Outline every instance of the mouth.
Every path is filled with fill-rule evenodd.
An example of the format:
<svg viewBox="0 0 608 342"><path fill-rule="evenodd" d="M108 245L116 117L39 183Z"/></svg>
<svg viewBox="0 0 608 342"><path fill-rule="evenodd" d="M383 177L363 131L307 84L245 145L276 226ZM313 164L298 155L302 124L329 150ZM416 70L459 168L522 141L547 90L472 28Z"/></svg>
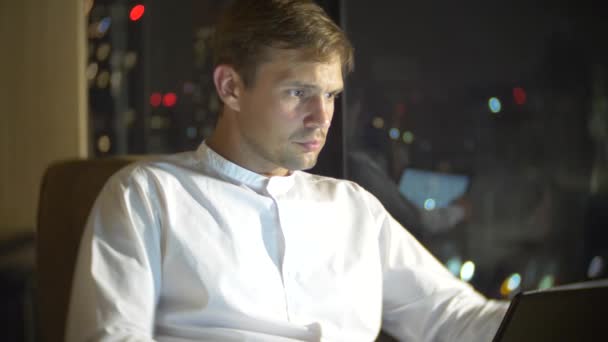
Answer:
<svg viewBox="0 0 608 342"><path fill-rule="evenodd" d="M302 148L307 152L318 151L322 146L322 140L308 140L310 141L296 142L294 143L298 145Z"/></svg>

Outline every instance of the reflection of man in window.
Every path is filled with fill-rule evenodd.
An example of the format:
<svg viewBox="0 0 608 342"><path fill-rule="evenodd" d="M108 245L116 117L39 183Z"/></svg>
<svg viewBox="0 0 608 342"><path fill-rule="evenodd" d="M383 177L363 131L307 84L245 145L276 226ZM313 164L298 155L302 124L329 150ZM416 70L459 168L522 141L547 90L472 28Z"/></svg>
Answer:
<svg viewBox="0 0 608 342"><path fill-rule="evenodd" d="M312 1L248 0L235 2L220 22L216 33L214 83L224 106L214 134L195 151L130 166L113 177L104 188L93 209L82 242L75 278L68 327L68 340L149 341L373 341L381 327L399 339L419 341L486 341L492 338L506 307L488 300L452 276L420 244L389 215L376 198L354 183L308 174L300 170L312 168L324 143L333 114L335 96L343 89L343 73L351 68L352 50L342 31Z"/></svg>

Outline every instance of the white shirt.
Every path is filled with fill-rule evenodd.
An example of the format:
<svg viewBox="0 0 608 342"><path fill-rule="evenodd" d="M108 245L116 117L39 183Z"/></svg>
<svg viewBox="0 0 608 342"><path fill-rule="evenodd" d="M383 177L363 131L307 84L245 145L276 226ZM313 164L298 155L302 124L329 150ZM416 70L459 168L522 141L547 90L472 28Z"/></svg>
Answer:
<svg viewBox="0 0 608 342"><path fill-rule="evenodd" d="M203 143L197 151L174 155L161 160L136 163L117 173L106 184L93 207L82 240L75 273L67 331L67 341L373 341L381 328L404 341L490 341L506 309L506 304L488 301L468 285L456 279L403 228L390 216L376 198L354 183L297 171L286 177L266 177L247 170L222 158Z"/></svg>

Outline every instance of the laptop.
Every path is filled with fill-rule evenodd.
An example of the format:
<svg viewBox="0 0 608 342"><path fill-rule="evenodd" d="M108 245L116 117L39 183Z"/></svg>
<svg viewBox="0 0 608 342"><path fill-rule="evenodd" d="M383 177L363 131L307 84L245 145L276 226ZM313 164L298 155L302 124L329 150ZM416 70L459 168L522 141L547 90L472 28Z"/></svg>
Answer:
<svg viewBox="0 0 608 342"><path fill-rule="evenodd" d="M510 306L492 342L557 342L566 341L570 342L603 341L608 341L608 279L560 286L544 290L521 292L512 299Z"/></svg>
<svg viewBox="0 0 608 342"><path fill-rule="evenodd" d="M399 183L399 189L402 195L421 209L431 210L435 208L441 208L449 206L451 202L465 194L469 186L470 180L469 176L461 174L452 174L412 168L407 168L402 174Z"/></svg>

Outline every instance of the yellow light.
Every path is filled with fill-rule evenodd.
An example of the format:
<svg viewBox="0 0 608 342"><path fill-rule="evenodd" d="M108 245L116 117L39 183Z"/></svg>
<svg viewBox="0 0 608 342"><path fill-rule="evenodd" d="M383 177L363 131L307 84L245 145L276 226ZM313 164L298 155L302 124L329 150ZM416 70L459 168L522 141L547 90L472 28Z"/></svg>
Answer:
<svg viewBox="0 0 608 342"><path fill-rule="evenodd" d="M108 85L110 80L110 76L109 72L104 70L100 73L99 74L97 78L97 87L101 88L102 89L106 88Z"/></svg>
<svg viewBox="0 0 608 342"><path fill-rule="evenodd" d="M127 52L125 56L124 63L126 69L130 69L134 67L134 66L137 62L137 55L135 52L129 51L131 52Z"/></svg>
<svg viewBox="0 0 608 342"><path fill-rule="evenodd" d="M100 44L96 51L96 57L99 61L103 61L108 58L109 54L110 54L111 48L110 44L106 43Z"/></svg>
<svg viewBox="0 0 608 342"><path fill-rule="evenodd" d="M98 150L103 153L107 153L110 150L111 146L111 142L110 138L106 135L104 135L98 138L97 144Z"/></svg>
<svg viewBox="0 0 608 342"><path fill-rule="evenodd" d="M384 128L384 119L380 117L374 117L372 121L372 126L375 128L380 129Z"/></svg>
<svg viewBox="0 0 608 342"><path fill-rule="evenodd" d="M505 279L501 285L500 291L501 295L506 296L507 296L513 292L514 290L518 289L521 283L521 277L518 273L514 273Z"/></svg>
<svg viewBox="0 0 608 342"><path fill-rule="evenodd" d="M98 64L94 62L92 63L91 63L87 66L86 73L88 81L93 81L97 75L98 69Z"/></svg>

